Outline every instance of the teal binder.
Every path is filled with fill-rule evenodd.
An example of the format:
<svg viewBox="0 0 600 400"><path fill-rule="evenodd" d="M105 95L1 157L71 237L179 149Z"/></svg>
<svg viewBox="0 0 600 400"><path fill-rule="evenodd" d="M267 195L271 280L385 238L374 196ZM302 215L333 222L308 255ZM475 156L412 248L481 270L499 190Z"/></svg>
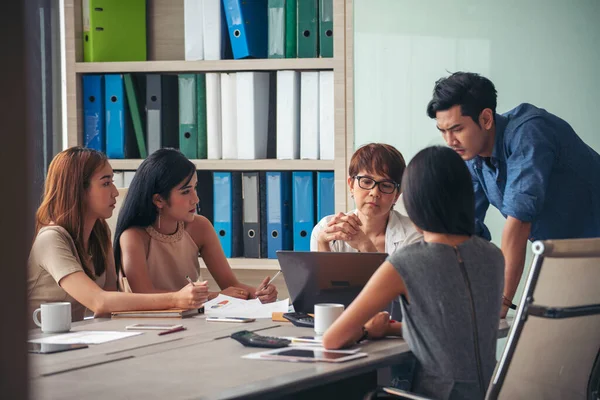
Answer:
<svg viewBox="0 0 600 400"><path fill-rule="evenodd" d="M198 159L198 130L196 112L196 74L181 74L179 77L179 147L182 153L189 159Z"/></svg>
<svg viewBox="0 0 600 400"><path fill-rule="evenodd" d="M286 20L285 13L285 0L268 0L268 58L285 58L285 35L286 29L285 24Z"/></svg>
<svg viewBox="0 0 600 400"><path fill-rule="evenodd" d="M320 56L326 58L333 58L333 0L320 0L319 15L319 48Z"/></svg>
<svg viewBox="0 0 600 400"><path fill-rule="evenodd" d="M298 11L297 20L298 25L297 36L297 41L298 45L297 50L297 56L300 58L314 58L318 57L318 0L299 0L297 9Z"/></svg>
<svg viewBox="0 0 600 400"><path fill-rule="evenodd" d="M297 0L285 0L285 58L297 58Z"/></svg>

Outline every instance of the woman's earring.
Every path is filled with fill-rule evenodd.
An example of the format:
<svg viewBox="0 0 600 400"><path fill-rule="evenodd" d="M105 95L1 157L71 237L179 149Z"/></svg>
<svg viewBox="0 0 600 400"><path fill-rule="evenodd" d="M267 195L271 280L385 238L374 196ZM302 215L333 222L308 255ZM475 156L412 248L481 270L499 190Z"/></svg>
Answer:
<svg viewBox="0 0 600 400"><path fill-rule="evenodd" d="M354 195L352 191L351 194L351 198L354 198Z"/></svg>
<svg viewBox="0 0 600 400"><path fill-rule="evenodd" d="M160 207L158 210L158 228L160 229L161 216Z"/></svg>

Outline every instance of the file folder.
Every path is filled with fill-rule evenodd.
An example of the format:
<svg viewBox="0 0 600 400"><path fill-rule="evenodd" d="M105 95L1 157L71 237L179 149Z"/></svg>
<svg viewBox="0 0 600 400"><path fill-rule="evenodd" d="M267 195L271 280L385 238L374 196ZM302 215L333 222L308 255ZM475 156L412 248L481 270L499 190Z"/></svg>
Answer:
<svg viewBox="0 0 600 400"><path fill-rule="evenodd" d="M197 173L198 182L196 191L199 199L197 207L197 213L208 219L214 227L214 193L213 172L206 170L199 170Z"/></svg>
<svg viewBox="0 0 600 400"><path fill-rule="evenodd" d="M100 151L105 152L106 139L105 130L104 92L104 83L102 75L83 75L82 79L83 83L84 135L84 146L90 148Z"/></svg>
<svg viewBox="0 0 600 400"><path fill-rule="evenodd" d="M179 77L179 147L181 152L189 159L197 159L198 141L198 132L196 114L196 76L193 74L181 74Z"/></svg>
<svg viewBox="0 0 600 400"><path fill-rule="evenodd" d="M298 28L297 23L297 0L286 0L285 7L285 16L286 20L285 25L285 58L297 58L297 32Z"/></svg>
<svg viewBox="0 0 600 400"><path fill-rule="evenodd" d="M276 98L277 94L276 75L276 71L268 72L269 78L267 100L267 140L266 159L276 159L277 150L276 115Z"/></svg>
<svg viewBox="0 0 600 400"><path fill-rule="evenodd" d="M285 25L286 20L285 11L285 0L268 0L268 58L285 58L285 34L286 30Z"/></svg>
<svg viewBox="0 0 600 400"><path fill-rule="evenodd" d="M124 171L113 171L113 182L116 188L124 188Z"/></svg>
<svg viewBox="0 0 600 400"><path fill-rule="evenodd" d="M129 154L130 141L128 135L129 125L126 120L126 103L123 79L123 75L117 74L105 75L105 111L106 133L106 153L109 158L114 159L125 159Z"/></svg>
<svg viewBox="0 0 600 400"><path fill-rule="evenodd" d="M222 138L222 159L238 159L237 136L237 104L236 73L221 73L221 116Z"/></svg>
<svg viewBox="0 0 600 400"><path fill-rule="evenodd" d="M133 61L145 61L147 56L146 51L146 0L84 0L82 4L84 62Z"/></svg>
<svg viewBox="0 0 600 400"><path fill-rule="evenodd" d="M148 141L148 153L151 154L159 149L163 147L162 138L162 87L161 76L157 74L147 74L146 77L146 129Z"/></svg>
<svg viewBox="0 0 600 400"><path fill-rule="evenodd" d="M196 95L197 117L198 139L197 155L198 159L207 159L207 110L206 87L206 74L196 74Z"/></svg>
<svg viewBox="0 0 600 400"><path fill-rule="evenodd" d="M184 0L184 37L185 59L190 61L203 60L204 58L204 40L203 17L203 2L206 0Z"/></svg>
<svg viewBox="0 0 600 400"><path fill-rule="evenodd" d="M236 72L237 108L237 147L238 159L267 159L269 107L269 88L270 76L268 72Z"/></svg>
<svg viewBox="0 0 600 400"><path fill-rule="evenodd" d="M268 23L267 0L223 0L225 14L228 27L228 31L233 53L234 59L253 58L267 58Z"/></svg>
<svg viewBox="0 0 600 400"><path fill-rule="evenodd" d="M277 89L276 100L277 104L276 115L276 141L277 149L276 153L278 159L300 159L300 73L297 71L277 71Z"/></svg>
<svg viewBox="0 0 600 400"><path fill-rule="evenodd" d="M146 128L148 143L148 155L161 148L167 147L178 148L178 138L178 80L177 76L169 75L146 74Z"/></svg>
<svg viewBox="0 0 600 400"><path fill-rule="evenodd" d="M135 171L124 171L123 175L124 183L123 187L125 188L129 188L135 176Z"/></svg>
<svg viewBox="0 0 600 400"><path fill-rule="evenodd" d="M297 21L298 26L297 37L297 54L298 58L316 58L318 54L318 0L299 0L297 10L298 10Z"/></svg>
<svg viewBox="0 0 600 400"><path fill-rule="evenodd" d="M321 160L334 160L334 101L334 78L333 71L319 71L319 151Z"/></svg>
<svg viewBox="0 0 600 400"><path fill-rule="evenodd" d="M237 257L241 256L243 251L242 232L242 211L241 174L236 172L213 172L214 192L214 226L225 254L227 258Z"/></svg>
<svg viewBox="0 0 600 400"><path fill-rule="evenodd" d="M224 58L225 41L229 40L227 30L227 25L224 18L223 4L221 0L203 0L203 22L204 58L206 60L220 60Z"/></svg>
<svg viewBox="0 0 600 400"><path fill-rule="evenodd" d="M267 196L266 200L267 216L267 254L269 259L277 259L276 251L281 250L292 250L292 201L291 172L266 172L266 186Z"/></svg>
<svg viewBox="0 0 600 400"><path fill-rule="evenodd" d="M301 159L319 159L320 155L319 120L319 72L301 72L300 118L300 155Z"/></svg>
<svg viewBox="0 0 600 400"><path fill-rule="evenodd" d="M133 126L139 154L140 158L147 159L147 150L146 146L145 133L143 129L142 118L138 101L138 94L131 74L124 74L124 81L127 99L127 102Z"/></svg>
<svg viewBox="0 0 600 400"><path fill-rule="evenodd" d="M335 190L334 189L334 172L323 172L319 171L317 174L317 221L319 221L326 216L333 215L335 206L334 201Z"/></svg>
<svg viewBox="0 0 600 400"><path fill-rule="evenodd" d="M300 172L293 172L292 180L293 190L293 201L292 205L293 211L293 247L294 251L310 251L310 238L312 230L315 224L314 215L314 189L313 172L309 171L302 171Z"/></svg>
<svg viewBox="0 0 600 400"><path fill-rule="evenodd" d="M266 181L264 172L244 172L242 175L242 187L243 207L244 257L249 258L267 258L267 242L266 211Z"/></svg>
<svg viewBox="0 0 600 400"><path fill-rule="evenodd" d="M333 0L320 0L319 13L319 48L320 56L324 58L329 58L333 57Z"/></svg>
<svg viewBox="0 0 600 400"><path fill-rule="evenodd" d="M207 119L207 159L222 159L222 128L221 105L221 77L219 73L206 73L206 97Z"/></svg>

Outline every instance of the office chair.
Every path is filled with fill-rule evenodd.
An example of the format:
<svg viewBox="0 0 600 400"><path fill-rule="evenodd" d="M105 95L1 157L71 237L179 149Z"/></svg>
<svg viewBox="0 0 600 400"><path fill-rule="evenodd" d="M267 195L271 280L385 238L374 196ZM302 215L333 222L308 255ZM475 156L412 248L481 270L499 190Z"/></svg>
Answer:
<svg viewBox="0 0 600 400"><path fill-rule="evenodd" d="M503 353L496 367L485 397L486 400L523 399L569 399L594 400L599 399L600 377L600 238L541 241L535 241L532 246L534 257L522 298ZM368 395L370 399L384 392L397 398L416 400L425 400L425 397L391 388L381 388Z"/></svg>

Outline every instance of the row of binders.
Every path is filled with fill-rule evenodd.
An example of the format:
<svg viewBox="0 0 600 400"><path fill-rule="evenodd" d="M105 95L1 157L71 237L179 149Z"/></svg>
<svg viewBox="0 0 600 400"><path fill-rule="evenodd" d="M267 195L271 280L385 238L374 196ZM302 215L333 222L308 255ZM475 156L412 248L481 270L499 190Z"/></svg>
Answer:
<svg viewBox="0 0 600 400"><path fill-rule="evenodd" d="M334 160L334 100L333 71L278 71L274 72L246 72L166 75L92 74L83 76L84 146L105 152L110 159L142 158L163 147L179 148L189 159L311 159Z"/></svg>
<svg viewBox="0 0 600 400"><path fill-rule="evenodd" d="M222 246L227 257L268 258L276 258L276 250L310 251L310 235L316 222L321 218L334 213L334 172L317 172L316 177L312 171L292 172L213 172L214 226Z"/></svg>
<svg viewBox="0 0 600 400"><path fill-rule="evenodd" d="M185 60L216 60L229 58L229 47L234 59L253 58L302 58L333 57L333 0L184 0L185 52Z"/></svg>
<svg viewBox="0 0 600 400"><path fill-rule="evenodd" d="M334 173L305 171L289 172L221 172L198 171L198 196L200 200L197 212L209 219L215 228L226 257L267 258L275 259L277 250L309 251L311 232L316 223L324 217L334 213ZM130 171L115 171L115 185L120 185L124 175L125 180L124 184L127 188L136 172Z"/></svg>
<svg viewBox="0 0 600 400"><path fill-rule="evenodd" d="M257 58L333 57L333 0L183 0L185 55L185 60L207 60ZM84 62L125 61L145 61L147 57L147 0L83 0L82 7Z"/></svg>

